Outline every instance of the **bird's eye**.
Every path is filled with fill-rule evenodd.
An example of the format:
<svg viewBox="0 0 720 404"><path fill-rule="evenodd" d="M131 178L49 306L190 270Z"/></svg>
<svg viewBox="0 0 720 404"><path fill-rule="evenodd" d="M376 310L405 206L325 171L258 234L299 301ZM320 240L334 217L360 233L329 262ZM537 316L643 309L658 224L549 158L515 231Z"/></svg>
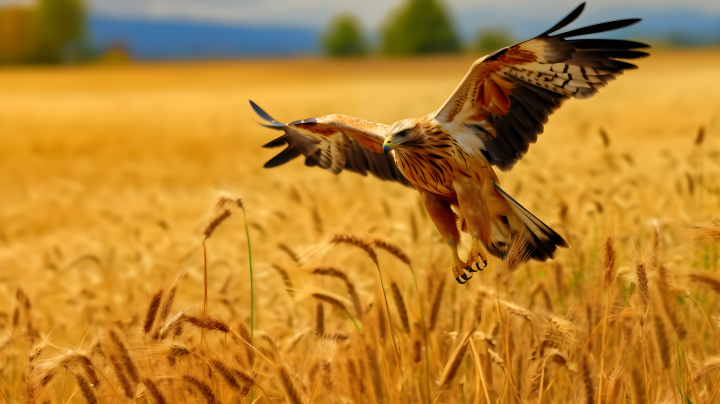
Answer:
<svg viewBox="0 0 720 404"><path fill-rule="evenodd" d="M398 135L403 138L407 137L408 131L401 131L403 132L399 132Z"/></svg>

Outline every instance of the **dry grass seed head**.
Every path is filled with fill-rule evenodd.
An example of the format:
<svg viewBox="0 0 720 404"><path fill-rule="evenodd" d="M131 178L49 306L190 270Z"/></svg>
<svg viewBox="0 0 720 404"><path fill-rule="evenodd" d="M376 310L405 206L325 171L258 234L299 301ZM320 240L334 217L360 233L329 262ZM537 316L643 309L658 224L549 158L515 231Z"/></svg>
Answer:
<svg viewBox="0 0 720 404"><path fill-rule="evenodd" d="M100 380L93 364L89 357L85 355L78 355L79 368L80 368L91 385L97 388L100 384Z"/></svg>
<svg viewBox="0 0 720 404"><path fill-rule="evenodd" d="M694 379L697 381L701 378L707 375L712 375L715 373L720 371L720 355L716 355L710 358L709 358L697 366L693 374ZM720 380L720 375L716 376L718 377L710 378L710 380Z"/></svg>
<svg viewBox="0 0 720 404"><path fill-rule="evenodd" d="M395 281L391 282L391 287L397 311L404 329L405 333L409 333L410 331L408 314L406 306L399 287Z"/></svg>
<svg viewBox="0 0 720 404"><path fill-rule="evenodd" d="M165 398L153 381L150 379L143 379L143 383L150 394L154 399L157 404L166 404L167 402Z"/></svg>
<svg viewBox="0 0 720 404"><path fill-rule="evenodd" d="M339 309L343 311L347 311L346 306L342 301L342 299L336 296L331 295L327 293L316 292L311 294L313 297L324 302L326 302Z"/></svg>
<svg viewBox="0 0 720 404"><path fill-rule="evenodd" d="M344 272L332 267L320 267L312 270L310 274L317 275L328 276L337 278L341 280L345 283L356 313L357 317L362 318L363 314L362 305L354 284L350 280Z"/></svg>
<svg viewBox="0 0 720 404"><path fill-rule="evenodd" d="M223 191L218 194L216 205L215 204L216 209L231 208L236 207L240 209L244 210L244 206L241 199L235 195L227 191Z"/></svg>
<svg viewBox="0 0 720 404"><path fill-rule="evenodd" d="M42 353L44 346L43 344L38 344L33 348L28 356L28 362L31 363Z"/></svg>
<svg viewBox="0 0 720 404"><path fill-rule="evenodd" d="M191 353L190 349L186 346L178 343L173 343L171 346L170 344L168 356L175 358L176 358L191 354Z"/></svg>
<svg viewBox="0 0 720 404"><path fill-rule="evenodd" d="M122 366L120 362L116 356L112 354L109 355L110 362L117 378L120 386L125 394L126 398L132 399L134 396L134 389L131 384L130 381L126 375L126 370Z"/></svg>
<svg viewBox="0 0 720 404"><path fill-rule="evenodd" d="M636 363L633 365L631 365L630 374L630 389L632 393L632 403L649 403L647 395L645 374L641 363ZM637 362L643 362L641 361L634 361Z"/></svg>
<svg viewBox="0 0 720 404"><path fill-rule="evenodd" d="M407 265L410 265L411 263L409 256L402 251L399 246L393 244L381 239L375 238L373 241L373 245L378 248L384 250L393 255L398 259Z"/></svg>
<svg viewBox="0 0 720 404"><path fill-rule="evenodd" d="M317 303L316 318L316 336L319 338L323 337L325 333L324 326L324 307L322 302Z"/></svg>
<svg viewBox="0 0 720 404"><path fill-rule="evenodd" d="M185 374L182 378L196 388L202 395L204 397L208 404L220 404L216 397L210 386L203 381L196 378L189 374Z"/></svg>
<svg viewBox="0 0 720 404"><path fill-rule="evenodd" d="M348 385L350 388L353 401L360 403L362 402L360 398L362 387L359 385L362 381L357 370L354 362L352 359L348 359L346 363L346 370Z"/></svg>
<svg viewBox="0 0 720 404"><path fill-rule="evenodd" d="M334 235L330 242L332 244L348 244L353 245L361 249L366 252L368 256L372 259L375 264L378 265L378 260L376 252L373 250L371 245L362 240L356 236L347 234L338 234Z"/></svg>
<svg viewBox="0 0 720 404"><path fill-rule="evenodd" d="M667 335L663 321L661 317L656 315L654 319L653 323L655 327L655 332L661 359L662 363L664 369L669 369L671 365L671 345Z"/></svg>
<svg viewBox="0 0 720 404"><path fill-rule="evenodd" d="M567 363L567 359L555 348L548 349L543 357L533 359L530 363L526 373L525 392L525 402L536 402L539 395L541 382L545 383L548 378L548 372L542 372L547 369L548 360L563 366ZM518 377L517 380L521 381L522 379Z"/></svg>
<svg viewBox="0 0 720 404"><path fill-rule="evenodd" d="M661 302L677 336L682 340L688 335L688 330L685 322L683 313L681 313L678 302L673 293L666 289L661 290L662 297Z"/></svg>
<svg viewBox="0 0 720 404"><path fill-rule="evenodd" d="M290 247L283 243L278 243L278 248L282 251L286 253L296 265L300 265L301 261L300 257L293 251Z"/></svg>
<svg viewBox="0 0 720 404"><path fill-rule="evenodd" d="M257 376L256 371L251 374L241 370L232 368L231 370L235 378L236 378L243 384L247 387L251 386L255 383Z"/></svg>
<svg viewBox="0 0 720 404"><path fill-rule="evenodd" d="M584 352L582 356L582 378L585 388L586 404L595 404L594 393L593 379L590 373L589 356L587 352Z"/></svg>
<svg viewBox="0 0 720 404"><path fill-rule="evenodd" d="M230 327L222 321L215 319L206 314L203 314L202 317L189 316L185 316L184 320L189 323L199 328L226 333L230 332Z"/></svg>
<svg viewBox="0 0 720 404"><path fill-rule="evenodd" d="M600 136L603 143L604 147L608 148L610 144L610 140L608 135L606 131L601 127L598 132Z"/></svg>
<svg viewBox="0 0 720 404"><path fill-rule="evenodd" d="M120 355L120 358L128 375L133 382L137 384L140 380L138 371L125 345L117 334L114 330L111 330L107 333L115 345Z"/></svg>
<svg viewBox="0 0 720 404"><path fill-rule="evenodd" d="M480 325L482 318L482 313L483 307L485 300L486 294L482 291L480 291L477 296L474 307L474 311L476 324Z"/></svg>
<svg viewBox="0 0 720 404"><path fill-rule="evenodd" d="M231 211L227 208L215 213L213 217L205 228L203 232L205 239L209 239L217 227L231 215Z"/></svg>
<svg viewBox="0 0 720 404"><path fill-rule="evenodd" d="M705 138L705 127L701 125L698 129L698 130L694 143L698 146L702 145L703 142Z"/></svg>
<svg viewBox="0 0 720 404"><path fill-rule="evenodd" d="M612 237L607 237L605 244L603 258L603 281L605 287L609 287L613 282L614 280L614 272L615 268L616 258L617 251L614 245L614 241Z"/></svg>
<svg viewBox="0 0 720 404"><path fill-rule="evenodd" d="M441 304L445 283L445 277L441 277L437 285L433 298L431 306L428 329L432 331L436 327L438 315L440 310Z"/></svg>
<svg viewBox="0 0 720 404"><path fill-rule="evenodd" d="M311 273L313 275L318 275L334 277L339 279L344 282L348 282L348 278L346 274L340 270L332 267L319 267L312 270Z"/></svg>
<svg viewBox="0 0 720 404"><path fill-rule="evenodd" d="M651 269L657 269L659 265L659 258L661 243L660 231L658 226L657 221L653 221L652 226L653 224L653 232L652 251L651 260L652 264Z"/></svg>
<svg viewBox="0 0 720 404"><path fill-rule="evenodd" d="M160 307L161 301L164 291L163 289L158 289L154 294L151 299L147 309L145 322L143 328L144 333L148 334L151 330L155 321L158 311Z"/></svg>
<svg viewBox="0 0 720 404"><path fill-rule="evenodd" d="M81 375L76 375L76 379L77 381L78 387L88 404L96 404L99 402L95 390L88 381Z"/></svg>
<svg viewBox="0 0 720 404"><path fill-rule="evenodd" d="M322 218L317 207L315 206L314 206L311 211L313 222L315 229L318 234L323 234L324 232L324 228Z"/></svg>
<svg viewBox="0 0 720 404"><path fill-rule="evenodd" d="M272 266L280 275L283 280L286 290L288 294L291 298L294 297L294 291L293 286L288 273L285 269L276 264L272 264Z"/></svg>
<svg viewBox="0 0 720 404"><path fill-rule="evenodd" d="M553 311L552 301L545 285L543 282L539 282L530 290L530 296L531 302L534 302L537 294L540 294L543 300L545 306L548 311L551 312ZM533 309L533 305L531 303L530 309Z"/></svg>
<svg viewBox="0 0 720 404"><path fill-rule="evenodd" d="M701 240L720 241L720 219L714 219L701 223L695 225L691 234L695 239Z"/></svg>
<svg viewBox="0 0 720 404"><path fill-rule="evenodd" d="M165 299L162 306L158 320L158 327L161 327L165 323L169 316L173 306L179 282L184 278L184 273L180 273L175 279L170 288L170 290ZM160 331L159 328L155 335L155 339L158 339Z"/></svg>
<svg viewBox="0 0 720 404"><path fill-rule="evenodd" d="M243 323L239 323L238 328L238 333L248 344L253 344L253 340L249 330ZM246 357L248 364L248 366L251 370L254 366L255 360L255 351L249 347L244 343L242 345L246 353Z"/></svg>
<svg viewBox="0 0 720 404"><path fill-rule="evenodd" d="M387 327L384 307L381 305L375 305L375 310L377 317L378 335L381 341L384 342L387 331ZM380 301L380 296L379 298L377 293L375 301Z"/></svg>
<svg viewBox="0 0 720 404"><path fill-rule="evenodd" d="M257 349L266 357L274 363L280 362L281 358L280 351L277 345L273 339L268 335L264 333L259 333L259 342ZM258 333L255 334L258 335Z"/></svg>
<svg viewBox="0 0 720 404"><path fill-rule="evenodd" d="M333 377L331 361L330 359L322 359L320 362L320 368L322 369L322 373L323 377L322 378L323 384L328 394L332 394L333 388L332 375Z"/></svg>
<svg viewBox="0 0 720 404"><path fill-rule="evenodd" d="M450 387L451 384L457 373L469 344L469 338L470 333L466 332L449 358L445 366L437 383L438 383L440 389L444 389Z"/></svg>
<svg viewBox="0 0 720 404"><path fill-rule="evenodd" d="M291 403L296 404L304 404L305 402L304 396L301 391L297 386L290 373L287 368L283 367L279 367L279 375L287 396Z"/></svg>
<svg viewBox="0 0 720 404"><path fill-rule="evenodd" d="M701 271L693 271L688 274L688 277L691 281L703 284L709 287L716 293L720 294L720 277L715 276L707 272Z"/></svg>
<svg viewBox="0 0 720 404"><path fill-rule="evenodd" d="M638 295L643 311L646 309L649 302L649 292L648 279L645 264L639 261L636 265L636 271L638 290Z"/></svg>
<svg viewBox="0 0 720 404"><path fill-rule="evenodd" d="M158 331L156 339L163 340L174 331L179 330L182 325L182 323L185 319L185 315L183 311L180 311L174 316L163 324Z"/></svg>
<svg viewBox="0 0 720 404"><path fill-rule="evenodd" d="M236 390L242 390L243 386L240 385L236 379L234 373L231 368L227 367L223 362L217 359L210 360L210 362L216 372L220 374L227 384L232 388Z"/></svg>
<svg viewBox="0 0 720 404"><path fill-rule="evenodd" d="M417 337L413 339L412 352L413 363L419 363L422 359L422 345L418 335ZM419 324L416 324L416 326L419 326Z"/></svg>

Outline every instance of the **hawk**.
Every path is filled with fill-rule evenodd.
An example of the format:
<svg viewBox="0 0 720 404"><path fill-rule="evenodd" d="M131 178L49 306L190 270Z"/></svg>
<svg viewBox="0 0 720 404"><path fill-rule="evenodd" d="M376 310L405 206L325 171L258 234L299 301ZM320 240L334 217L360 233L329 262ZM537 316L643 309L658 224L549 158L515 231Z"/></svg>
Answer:
<svg viewBox="0 0 720 404"><path fill-rule="evenodd" d="M637 23L641 19L626 19L602 23L555 34L576 19L584 9L584 2L549 30L530 40L501 49L475 61L463 80L439 109L419 118L404 119L389 125L338 114L300 120L286 124L278 122L250 100L251 106L267 128L284 131L284 135L263 146L271 148L287 145L285 149L265 164L266 168L279 166L303 154L306 166L318 166L335 174L348 170L364 175L369 172L380 179L397 182L417 190L432 221L450 249L453 275L461 285L487 265L486 252L502 258L519 236L527 238L524 254L541 262L552 258L557 247L570 247L563 238L501 189L493 167L508 172L528 151L530 144L535 143L550 115L569 98L589 98L626 70L637 66L621 60L645 57L647 53L637 50L649 46L635 41L607 39L579 39L575 37L615 30ZM472 235L471 249L467 262L457 256L461 230Z"/></svg>

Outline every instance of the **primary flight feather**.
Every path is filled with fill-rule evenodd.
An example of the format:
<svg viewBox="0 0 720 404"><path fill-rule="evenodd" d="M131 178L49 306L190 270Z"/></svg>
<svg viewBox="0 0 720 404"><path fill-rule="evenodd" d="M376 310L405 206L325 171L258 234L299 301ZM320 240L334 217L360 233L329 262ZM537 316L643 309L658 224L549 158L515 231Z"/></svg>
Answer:
<svg viewBox="0 0 720 404"><path fill-rule="evenodd" d="M417 190L431 219L451 250L453 275L460 284L472 278L472 273L487 265L485 251L500 257L507 253L511 243L527 238L524 254L538 260L552 258L557 247L569 247L565 240L501 189L492 166L507 172L527 153L530 144L535 142L549 116L569 98L589 98L625 70L637 66L617 59L634 59L649 55L638 50L649 46L635 41L603 39L571 39L579 36L615 30L636 23L640 19L628 19L602 23L552 35L575 20L584 10L584 2L550 30L528 41L504 48L477 60L446 102L436 111L419 118L406 119L387 125L343 115L330 115L283 124L277 121L250 100L251 106L268 128L284 131L284 135L263 147L287 146L282 152L266 163L264 167L275 167L303 155L307 166L318 166L337 174L347 169L364 175L368 172L382 179L398 182ZM461 231L471 233L472 243L468 261L461 261L457 251Z"/></svg>

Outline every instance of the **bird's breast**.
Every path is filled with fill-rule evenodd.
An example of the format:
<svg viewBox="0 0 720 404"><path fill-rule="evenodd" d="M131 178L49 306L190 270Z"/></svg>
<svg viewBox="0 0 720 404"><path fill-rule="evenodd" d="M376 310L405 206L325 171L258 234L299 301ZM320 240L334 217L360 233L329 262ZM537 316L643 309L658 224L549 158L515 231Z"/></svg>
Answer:
<svg viewBox="0 0 720 404"><path fill-rule="evenodd" d="M429 146L412 150L394 150L392 154L397 166L406 178L416 187L435 194L452 199L457 198L453 183L458 176L468 177L480 180L488 176L496 180L494 174L487 161L479 150L467 150L461 145L456 142L451 142L446 145Z"/></svg>
<svg viewBox="0 0 720 404"><path fill-rule="evenodd" d="M393 153L395 160L397 166L406 178L417 187L426 191L449 198L456 198L452 185L455 174L452 161L452 155L445 150L441 149L429 149L418 151L405 151Z"/></svg>

